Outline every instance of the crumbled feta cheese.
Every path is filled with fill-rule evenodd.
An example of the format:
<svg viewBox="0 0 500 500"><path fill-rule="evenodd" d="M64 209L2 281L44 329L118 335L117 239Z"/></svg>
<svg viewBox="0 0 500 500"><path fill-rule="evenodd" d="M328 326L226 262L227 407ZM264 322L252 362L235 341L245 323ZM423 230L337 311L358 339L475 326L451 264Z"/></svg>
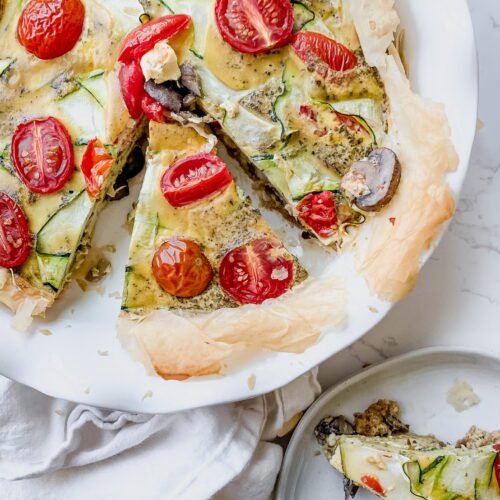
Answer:
<svg viewBox="0 0 500 500"><path fill-rule="evenodd" d="M181 73L175 52L166 39L155 44L154 48L152 49L143 56L140 63L142 70L146 80L152 79L157 84L172 80L177 80L181 77Z"/></svg>
<svg viewBox="0 0 500 500"><path fill-rule="evenodd" d="M370 189L366 183L366 179L364 175L360 172L355 171L351 171L346 174L342 180L341 186L343 190L346 194L354 199L370 194Z"/></svg>
<svg viewBox="0 0 500 500"><path fill-rule="evenodd" d="M273 270L271 274L271 278L277 280L282 281L287 279L289 274L288 275L288 270L284 267L283 266L273 269Z"/></svg>

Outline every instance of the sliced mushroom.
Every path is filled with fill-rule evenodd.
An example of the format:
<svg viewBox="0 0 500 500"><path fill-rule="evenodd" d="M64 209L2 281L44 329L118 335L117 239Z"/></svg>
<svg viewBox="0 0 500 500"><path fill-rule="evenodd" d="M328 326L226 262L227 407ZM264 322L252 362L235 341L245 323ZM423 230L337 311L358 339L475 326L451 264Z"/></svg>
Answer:
<svg viewBox="0 0 500 500"><path fill-rule="evenodd" d="M387 148L377 148L368 156L367 160L355 162L350 169L342 179L341 188L345 196L353 202L356 206L362 210L370 212L376 212L382 210L385 206L389 204L396 192L400 182L401 174L401 165L395 153L391 150Z"/></svg>
<svg viewBox="0 0 500 500"><path fill-rule="evenodd" d="M183 97L177 89L171 87L172 83L158 84L152 80L148 80L144 85L144 89L149 95L163 106L169 111L177 113L182 109L182 103Z"/></svg>
<svg viewBox="0 0 500 500"><path fill-rule="evenodd" d="M314 430L315 437L320 445L325 445L329 436L332 434L337 435L350 435L355 434L355 429L352 423L347 420L344 416L337 416L335 417L329 416L324 418L323 418Z"/></svg>
<svg viewBox="0 0 500 500"><path fill-rule="evenodd" d="M201 97L201 91L197 75L192 65L186 62L180 65L181 76L180 83L192 94L197 97Z"/></svg>
<svg viewBox="0 0 500 500"><path fill-rule="evenodd" d="M188 93L183 98L183 108L189 108L195 104L197 98L196 97L194 94Z"/></svg>

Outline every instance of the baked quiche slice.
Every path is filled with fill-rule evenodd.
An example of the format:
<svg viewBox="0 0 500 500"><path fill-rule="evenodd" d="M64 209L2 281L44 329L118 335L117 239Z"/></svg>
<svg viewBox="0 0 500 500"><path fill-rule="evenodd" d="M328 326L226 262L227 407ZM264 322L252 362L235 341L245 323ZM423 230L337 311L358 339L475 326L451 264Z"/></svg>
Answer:
<svg viewBox="0 0 500 500"><path fill-rule="evenodd" d="M396 155L388 150L379 152L389 125L387 96L377 70L366 63L346 3L321 0L254 2L215 0L142 0L145 10L155 18L168 14L188 14L192 20L192 40L185 57L200 79L201 90L200 105L218 124L219 133L251 172L262 178L273 190L286 208L306 230L312 233L325 245L339 246L352 228L364 222L367 213L380 210L389 203L399 184L400 168Z"/></svg>
<svg viewBox="0 0 500 500"><path fill-rule="evenodd" d="M281 295L307 277L307 273L285 248L280 240L236 184L229 169L213 150L215 140L208 140L193 128L173 123L165 124L150 122L146 172L134 218L134 224L126 274L122 309L141 314L160 308L208 312L244 304L258 304Z"/></svg>
<svg viewBox="0 0 500 500"><path fill-rule="evenodd" d="M408 427L399 421L399 406L394 401L380 400L363 413L355 415L354 425L342 417L325 417L315 429L316 437L331 465L345 476L346 498L354 498L359 487L366 488L380 497L392 500L414 500L418 499L437 500L459 499L464 500L492 500L500 497L500 437L498 432L486 433L473 427L466 437L454 446L446 445L433 436L423 436L408 432Z"/></svg>
<svg viewBox="0 0 500 500"><path fill-rule="evenodd" d="M155 372L166 378L183 378L220 372L231 355L245 347L295 352L302 351L316 340L325 324L337 324L344 319L344 300L342 286L333 279L306 280L307 273L236 184L227 166L218 156L214 148L216 141L201 125L150 122L146 173L135 214L123 295L122 314L119 321L119 334L125 345Z"/></svg>
<svg viewBox="0 0 500 500"><path fill-rule="evenodd" d="M60 293L89 243L93 227L106 195L122 168L130 151L143 131L141 123L130 118L121 96L116 61L123 37L137 24L141 10L135 1L59 0L50 2L9 0L0 3L0 152L0 301L19 313L21 326L33 315L42 314ZM55 8L47 11L49 3Z"/></svg>

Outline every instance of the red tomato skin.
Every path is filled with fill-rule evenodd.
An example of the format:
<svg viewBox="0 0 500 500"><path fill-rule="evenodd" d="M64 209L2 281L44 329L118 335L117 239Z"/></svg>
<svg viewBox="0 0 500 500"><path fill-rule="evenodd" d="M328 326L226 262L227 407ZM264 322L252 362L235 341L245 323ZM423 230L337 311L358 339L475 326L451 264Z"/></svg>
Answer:
<svg viewBox="0 0 500 500"><path fill-rule="evenodd" d="M234 300L242 304L261 304L266 300L279 297L292 287L294 276L294 264L293 259L280 242L272 238L265 237L254 240L246 245L239 246L228 252L221 261L219 272L219 278L222 289Z"/></svg>
<svg viewBox="0 0 500 500"><path fill-rule="evenodd" d="M386 493L384 489L381 485L379 481L375 476L371 475L364 475L361 479L362 483L367 487L378 494L383 497L385 497Z"/></svg>
<svg viewBox="0 0 500 500"><path fill-rule="evenodd" d="M166 123L168 111L158 102L148 94L144 93L141 100L141 106L142 110L148 119L155 122L162 123Z"/></svg>
<svg viewBox="0 0 500 500"><path fill-rule="evenodd" d="M223 191L230 185L233 180L232 175L223 161L215 155L207 153L203 153L185 158L175 163L166 171L161 180L161 187L163 195L169 204L177 208L192 204ZM204 168L214 168L215 172L209 177L201 177L198 182L181 184L175 187L176 182L183 176L187 179L190 172L198 172Z"/></svg>
<svg viewBox="0 0 500 500"><path fill-rule="evenodd" d="M293 31L294 21L294 14L292 5L289 0L273 0L266 2L262 0L217 0L215 8L215 15L218 28L223 39L233 48L241 53L254 54L265 53L285 46L289 41ZM261 17L255 27L241 19L250 13L248 8L245 12L245 6L249 6L254 12L258 12ZM271 9L278 9L278 15L274 18L269 18L267 23L263 16L272 14ZM245 40L241 38L248 32L254 35L252 39ZM259 33L257 26L266 26L267 33ZM228 16L228 11L241 16ZM238 31L243 28L243 31L238 38Z"/></svg>
<svg viewBox="0 0 500 500"><path fill-rule="evenodd" d="M316 32L304 31L294 33L291 44L299 58L307 64L311 59L311 53L326 63L333 71L342 72L354 69L358 63L357 57L349 48L322 34Z"/></svg>
<svg viewBox="0 0 500 500"><path fill-rule="evenodd" d="M5 193L0 191L0 267L12 268L22 265L29 257L31 246L31 237L27 220L20 206L9 196Z"/></svg>
<svg viewBox="0 0 500 500"><path fill-rule="evenodd" d="M500 444L496 444L492 446L496 452L497 450L497 455L494 466L495 474L496 479L499 486L500 486Z"/></svg>
<svg viewBox="0 0 500 500"><path fill-rule="evenodd" d="M138 61L133 60L121 66L119 73L119 78L122 96L130 115L134 120L138 120L143 115L142 103L142 99L145 94L144 88L145 80L140 64Z"/></svg>
<svg viewBox="0 0 500 500"><path fill-rule="evenodd" d="M72 142L67 130L61 122L55 118L49 117L29 121L19 125L13 135L11 147L11 155L13 164L21 180L31 192L42 194L50 194L61 190L74 172L74 151ZM52 166L48 165L48 160L56 154L56 167ZM57 146L56 151L52 150L47 151L47 141ZM41 157L36 153L42 153ZM55 167L58 171L54 172Z"/></svg>
<svg viewBox="0 0 500 500"><path fill-rule="evenodd" d="M311 193L304 197L299 203L296 208L300 220L305 224L312 229L321 237L326 238L332 236L338 227L338 222L336 210L332 192L328 191L320 193Z"/></svg>
<svg viewBox="0 0 500 500"><path fill-rule="evenodd" d="M168 293L176 297L187 298L193 297L199 295L205 291L213 277L213 270L208 260L198 245L195 241L172 237L165 242L156 250L152 264L153 274L160 287Z"/></svg>
<svg viewBox="0 0 500 500"><path fill-rule="evenodd" d="M118 59L120 62L127 63L133 60L139 62L143 55L154 47L157 42L168 39L187 27L191 20L190 16L183 14L176 14L174 15L167 15L148 22L136 28L128 34L123 43Z"/></svg>
<svg viewBox="0 0 500 500"><path fill-rule="evenodd" d="M95 198L99 197L104 181L105 174L107 173L114 163L114 157L108 153L104 145L98 138L95 138L89 142L82 158L81 169L85 179L87 192L91 198Z"/></svg>
<svg viewBox="0 0 500 500"><path fill-rule="evenodd" d="M62 56L73 48L79 39L83 30L85 15L85 9L81 0L30 0L24 8L18 21L17 30L17 39L26 50L42 60L49 60Z"/></svg>

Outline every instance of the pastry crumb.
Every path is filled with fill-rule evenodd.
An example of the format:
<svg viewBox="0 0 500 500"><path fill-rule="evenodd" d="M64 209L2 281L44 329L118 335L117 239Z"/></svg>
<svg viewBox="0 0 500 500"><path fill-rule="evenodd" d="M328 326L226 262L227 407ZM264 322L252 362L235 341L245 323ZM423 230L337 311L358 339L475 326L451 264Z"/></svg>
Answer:
<svg viewBox="0 0 500 500"><path fill-rule="evenodd" d="M53 335L52 331L51 331L48 329L43 329L39 331L41 332L40 333L45 336L51 336Z"/></svg>
<svg viewBox="0 0 500 500"><path fill-rule="evenodd" d="M474 391L471 385L463 381L457 381L453 387L447 392L447 401L457 412L461 413L479 404L481 400Z"/></svg>
<svg viewBox="0 0 500 500"><path fill-rule="evenodd" d="M379 311L376 307L372 306L370 306L367 308L371 311L370 312L374 313L378 313Z"/></svg>
<svg viewBox="0 0 500 500"><path fill-rule="evenodd" d="M251 374L248 378L247 381L248 387L251 391L252 390L255 388L256 382L256 376L255 374Z"/></svg>
<svg viewBox="0 0 500 500"><path fill-rule="evenodd" d="M104 357L110 356L109 355L109 351L99 350L97 350L98 355Z"/></svg>
<svg viewBox="0 0 500 500"><path fill-rule="evenodd" d="M319 456L321 455L321 451L319 450L315 450L313 454L315 455L313 456Z"/></svg>
<svg viewBox="0 0 500 500"><path fill-rule="evenodd" d="M152 398L153 397L153 393L152 390L149 390L145 392L142 398L142 402L143 401L148 398Z"/></svg>

